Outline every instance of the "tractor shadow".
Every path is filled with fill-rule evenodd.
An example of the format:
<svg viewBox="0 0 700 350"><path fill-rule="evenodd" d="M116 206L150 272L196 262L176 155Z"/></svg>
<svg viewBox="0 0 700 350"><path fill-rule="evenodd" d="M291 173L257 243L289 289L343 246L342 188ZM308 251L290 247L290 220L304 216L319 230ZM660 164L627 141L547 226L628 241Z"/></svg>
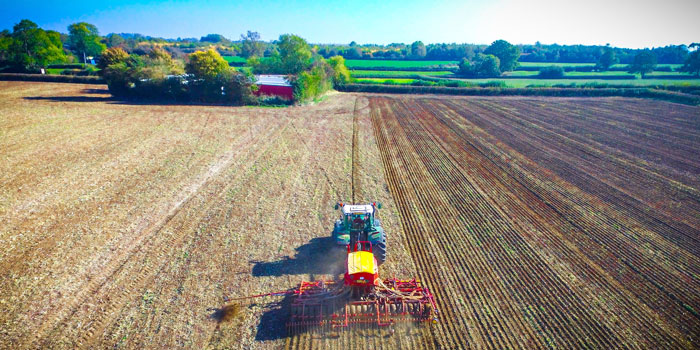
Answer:
<svg viewBox="0 0 700 350"><path fill-rule="evenodd" d="M277 261L253 261L252 276L268 276L299 275L309 274L312 281L318 279L335 279L346 270L344 266L347 253L346 248L337 245L331 236L313 238L307 243L297 247L294 258L285 257ZM263 313L257 328L255 341L263 341L283 339L289 336L286 324L289 320L291 305L296 288L291 288L283 298L268 302L269 299L257 304L253 304L249 306L259 305L263 307Z"/></svg>
<svg viewBox="0 0 700 350"><path fill-rule="evenodd" d="M109 96L104 97L100 96L47 96L34 96L32 97L24 97L24 99L29 100L41 101L64 102L111 102L116 101L113 97Z"/></svg>
<svg viewBox="0 0 700 350"><path fill-rule="evenodd" d="M307 274L316 275L337 275L344 272L344 263L347 252L345 247L338 246L331 236L313 238L307 243L296 248L296 252L294 258L285 257L280 260L268 262L264 261L250 261L255 264L252 269L252 275L257 277L262 276L275 276Z"/></svg>
<svg viewBox="0 0 700 350"><path fill-rule="evenodd" d="M291 303L294 296L293 294L287 294L280 300L272 302L263 303L263 313L257 326L255 340L258 341L265 341L283 339L288 336L288 330L286 325L290 317L290 313ZM292 288L287 291L292 292L296 289Z"/></svg>

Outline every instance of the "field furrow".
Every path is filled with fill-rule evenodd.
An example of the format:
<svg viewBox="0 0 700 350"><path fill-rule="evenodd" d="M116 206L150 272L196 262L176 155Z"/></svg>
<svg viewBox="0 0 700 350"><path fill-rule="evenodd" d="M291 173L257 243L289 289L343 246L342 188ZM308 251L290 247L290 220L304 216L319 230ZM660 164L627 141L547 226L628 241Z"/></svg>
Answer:
<svg viewBox="0 0 700 350"><path fill-rule="evenodd" d="M658 186L673 186L662 173L646 172L637 164L601 156L605 146L591 139L580 121L572 120L573 128L562 128L554 113L538 113L536 100L501 102L497 99L370 98L375 113L374 122L389 184L396 202L411 209L400 212L418 268L441 282L432 281L443 307L454 308L456 296L465 296L475 303L473 308L460 310L461 315L446 314L443 318L456 317L435 328L442 346L456 346L451 335L467 332L479 344L489 347L588 347L671 348L688 347L696 336L697 258L697 234L692 226L674 223L670 216L688 215L694 204L692 199L681 202L687 205L672 214L651 213L647 201L630 201L630 193L642 195L641 186L630 186L621 197L615 177L624 172ZM421 259L419 250L429 250L434 259ZM610 132L592 122L595 133ZM534 337L523 344L512 340ZM508 308L518 304L519 308L514 314ZM474 283L474 290L459 286ZM445 270L458 272L451 278ZM475 321L458 322L466 317Z"/></svg>

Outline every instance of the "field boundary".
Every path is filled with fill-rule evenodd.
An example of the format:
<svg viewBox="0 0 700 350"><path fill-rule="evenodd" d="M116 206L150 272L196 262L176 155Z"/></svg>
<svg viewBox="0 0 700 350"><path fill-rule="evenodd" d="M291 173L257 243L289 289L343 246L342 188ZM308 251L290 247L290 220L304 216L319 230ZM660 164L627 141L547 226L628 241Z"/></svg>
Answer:
<svg viewBox="0 0 700 350"><path fill-rule="evenodd" d="M51 75L33 74L11 73L0 73L0 81L31 81L46 82L69 83L92 84L106 84L102 78L97 76L86 76L64 75Z"/></svg>
<svg viewBox="0 0 700 350"><path fill-rule="evenodd" d="M437 94L467 96L538 96L561 97L610 97L614 96L640 98L649 98L690 105L700 105L700 97L683 93L644 88L537 88L465 88L422 86L383 85L377 84L349 84L336 88L340 91L350 92L388 93L397 94Z"/></svg>

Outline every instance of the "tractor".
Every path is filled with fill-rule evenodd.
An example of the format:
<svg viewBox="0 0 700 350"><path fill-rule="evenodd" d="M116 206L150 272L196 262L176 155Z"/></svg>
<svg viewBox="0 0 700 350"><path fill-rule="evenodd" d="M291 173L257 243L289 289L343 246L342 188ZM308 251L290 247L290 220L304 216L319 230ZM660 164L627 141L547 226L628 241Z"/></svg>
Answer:
<svg viewBox="0 0 700 350"><path fill-rule="evenodd" d="M339 330L355 328L370 328L387 329L393 334L395 325L410 323L415 324L437 323L439 315L437 305L430 290L417 279L380 278L378 266L386 259L386 240L385 233L376 217L377 209L381 209L381 204L349 205L338 203L334 208L343 210L341 219L337 220L332 234L338 244L346 247L345 273L342 279L303 281L296 287L290 290L261 294L225 300L239 300L269 296L290 296L290 317L287 323L288 331L292 334L314 330L328 331L332 333Z"/></svg>
<svg viewBox="0 0 700 350"><path fill-rule="evenodd" d="M353 205L340 202L335 205L336 210L341 210L341 217L336 220L332 234L332 236L338 245L344 247L349 246L354 247L358 241L367 241L371 243L373 247L374 255L379 265L386 261L386 234L381 225L380 220L377 216L378 209L382 208L381 203L374 202L369 204L359 205L357 204Z"/></svg>

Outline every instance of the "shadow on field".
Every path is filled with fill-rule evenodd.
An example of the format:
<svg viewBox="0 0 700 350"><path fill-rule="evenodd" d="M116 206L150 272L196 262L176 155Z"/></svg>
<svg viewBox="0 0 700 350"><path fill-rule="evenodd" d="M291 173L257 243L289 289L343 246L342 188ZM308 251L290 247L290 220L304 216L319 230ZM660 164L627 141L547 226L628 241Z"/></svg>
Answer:
<svg viewBox="0 0 700 350"><path fill-rule="evenodd" d="M331 236L312 238L309 242L296 248L296 252L293 258L286 257L280 260L271 262L259 261L251 261L254 265L252 271L252 276L276 276L310 274L312 281L316 279L314 275L330 275L337 276L343 273L346 254L345 248L337 245ZM257 328L256 341L264 341L286 338L289 334L285 324L289 321L291 304L295 295L291 293L280 299L264 304L264 310ZM289 289L288 292L293 292L296 289ZM324 280L328 276L323 276Z"/></svg>
<svg viewBox="0 0 700 350"><path fill-rule="evenodd" d="M94 94L110 94L109 90L107 89L87 88L80 91L83 93Z"/></svg>
<svg viewBox="0 0 700 350"><path fill-rule="evenodd" d="M345 261L346 252L344 247L340 247L335 244L332 237L319 237L311 239L308 243L296 248L295 258L285 257L277 261L251 261L253 264L253 276L272 276L295 275L307 274L334 275L341 274L344 270L343 265Z"/></svg>
<svg viewBox="0 0 700 350"><path fill-rule="evenodd" d="M294 258L285 257L281 260L269 262L261 261L251 261L254 265L252 271L252 276L274 276L306 274L337 275L344 272L344 266L346 251L344 247L337 246L331 236L314 238L307 243L297 248Z"/></svg>
<svg viewBox="0 0 700 350"><path fill-rule="evenodd" d="M282 339L287 337L287 329L286 324L289 320L291 304L294 294L286 294L283 298L273 302L264 303L263 311L264 310L257 328L255 339L257 341L264 341ZM293 292L295 289L289 289L288 292Z"/></svg>
<svg viewBox="0 0 700 350"><path fill-rule="evenodd" d="M33 97L24 97L24 99L29 100L40 100L58 102L100 102L117 101L109 95L109 97L87 96L35 96Z"/></svg>

